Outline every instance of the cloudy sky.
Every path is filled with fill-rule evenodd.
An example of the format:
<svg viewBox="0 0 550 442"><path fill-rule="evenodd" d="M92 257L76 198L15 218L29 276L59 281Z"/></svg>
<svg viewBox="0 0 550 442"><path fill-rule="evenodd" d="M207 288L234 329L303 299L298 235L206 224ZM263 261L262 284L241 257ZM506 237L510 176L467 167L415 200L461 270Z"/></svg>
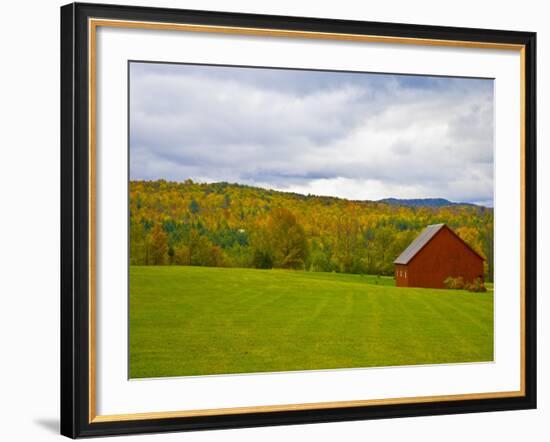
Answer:
<svg viewBox="0 0 550 442"><path fill-rule="evenodd" d="M130 179L161 179L183 181L189 178L201 182L226 181L306 194L329 195L351 199L410 198L442 197L453 201L470 202L493 206L493 80L355 73L143 63L132 62L130 68Z"/></svg>

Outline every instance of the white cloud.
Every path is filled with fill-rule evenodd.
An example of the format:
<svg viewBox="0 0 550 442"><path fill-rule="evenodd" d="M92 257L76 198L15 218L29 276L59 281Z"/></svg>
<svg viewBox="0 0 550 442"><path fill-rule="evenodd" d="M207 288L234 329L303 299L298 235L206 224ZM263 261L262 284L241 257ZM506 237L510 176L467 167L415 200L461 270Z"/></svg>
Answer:
<svg viewBox="0 0 550 442"><path fill-rule="evenodd" d="M181 181L188 178L210 181L230 181L304 193L331 195L354 199L442 197L457 201L493 203L493 92L491 80L482 80L237 68L136 64L131 64L131 175L133 179L164 179Z"/></svg>

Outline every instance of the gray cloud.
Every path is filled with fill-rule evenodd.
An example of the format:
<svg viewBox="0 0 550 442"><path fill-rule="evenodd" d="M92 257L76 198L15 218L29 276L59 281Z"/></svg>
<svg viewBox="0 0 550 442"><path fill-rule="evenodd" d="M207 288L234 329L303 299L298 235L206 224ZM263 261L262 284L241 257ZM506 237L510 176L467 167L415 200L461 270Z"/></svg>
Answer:
<svg viewBox="0 0 550 442"><path fill-rule="evenodd" d="M493 203L493 85L491 80L247 68L131 63L130 112L130 169L132 179L164 179L181 181L188 178L203 181L230 181L297 192L333 195L355 199L376 199L384 197L444 197L456 201Z"/></svg>

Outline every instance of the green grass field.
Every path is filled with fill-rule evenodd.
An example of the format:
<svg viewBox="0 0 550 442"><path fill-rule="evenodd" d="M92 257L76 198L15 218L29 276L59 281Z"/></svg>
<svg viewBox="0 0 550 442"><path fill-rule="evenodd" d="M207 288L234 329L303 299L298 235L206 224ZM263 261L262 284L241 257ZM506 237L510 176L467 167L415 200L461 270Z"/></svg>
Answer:
<svg viewBox="0 0 550 442"><path fill-rule="evenodd" d="M493 293L472 293L450 290L395 288L393 278L339 274L273 270L164 266L130 267L130 378L239 373L443 363L489 361L493 359Z"/></svg>

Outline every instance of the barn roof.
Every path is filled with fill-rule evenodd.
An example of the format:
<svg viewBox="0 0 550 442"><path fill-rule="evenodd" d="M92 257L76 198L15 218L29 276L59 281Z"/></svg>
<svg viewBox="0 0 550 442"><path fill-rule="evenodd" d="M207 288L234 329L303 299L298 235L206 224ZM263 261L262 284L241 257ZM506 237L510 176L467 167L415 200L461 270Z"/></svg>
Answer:
<svg viewBox="0 0 550 442"><path fill-rule="evenodd" d="M408 264L411 260L441 229L445 227L470 250L481 259L484 260L486 259L482 256L462 239L453 230L449 228L443 223L439 224L428 225L412 243L394 260L393 264Z"/></svg>
<svg viewBox="0 0 550 442"><path fill-rule="evenodd" d="M394 260L394 264L408 264L411 259L443 228L446 224L435 224L433 225L428 225L412 243Z"/></svg>

